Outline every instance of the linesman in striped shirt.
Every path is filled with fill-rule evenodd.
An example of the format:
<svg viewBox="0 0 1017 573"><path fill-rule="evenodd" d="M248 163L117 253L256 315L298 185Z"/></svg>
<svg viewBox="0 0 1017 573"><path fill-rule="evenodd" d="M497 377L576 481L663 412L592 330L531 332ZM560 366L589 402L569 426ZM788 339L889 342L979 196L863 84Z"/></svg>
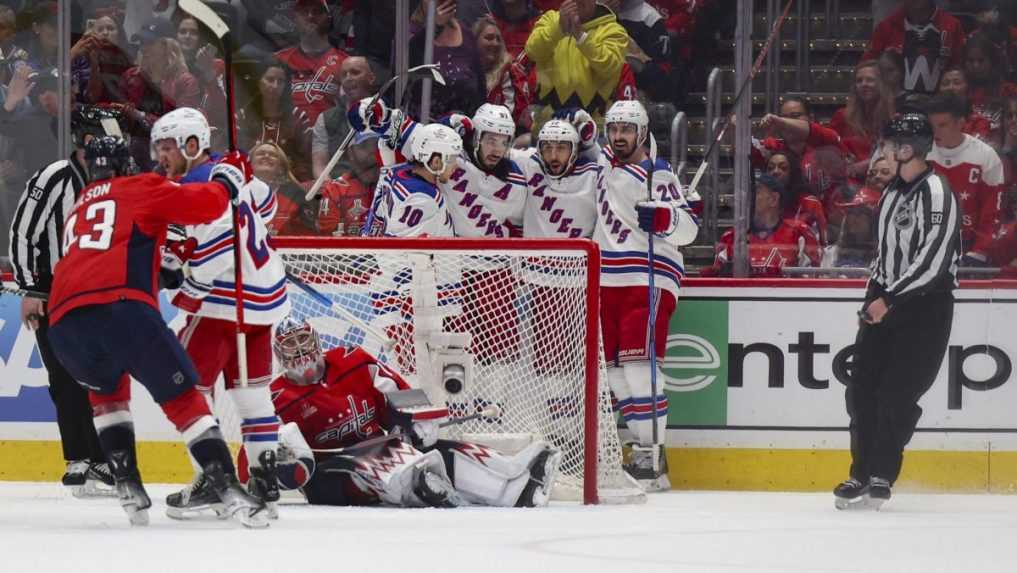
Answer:
<svg viewBox="0 0 1017 573"><path fill-rule="evenodd" d="M20 288L45 293L50 291L55 267L63 255L62 234L65 218L69 216L80 193L89 182L84 160L84 144L94 136L106 135L101 121L116 121L115 114L95 107L77 107L72 114L72 133L76 150L67 159L59 160L41 169L30 178L17 206L10 232L10 256L15 278ZM55 407L63 453L67 466L62 482L77 497L105 496L113 485L113 479L99 444L87 391L75 381L53 354L48 338L48 326L46 304L43 298L24 297L22 301L21 322L35 333L40 354L48 374L49 392Z"/></svg>
<svg viewBox="0 0 1017 573"><path fill-rule="evenodd" d="M882 154L898 176L888 185L880 201L878 221L879 248L868 285L856 342L851 381L846 388L846 406L849 413L852 461L849 478L834 489L836 508L877 508L890 498L892 485L900 474L905 446L910 441L922 412L917 402L932 385L943 361L951 332L957 267L960 248L960 208L946 180L936 175L925 158L932 146L933 132L925 113L907 112L891 120L883 134Z"/></svg>

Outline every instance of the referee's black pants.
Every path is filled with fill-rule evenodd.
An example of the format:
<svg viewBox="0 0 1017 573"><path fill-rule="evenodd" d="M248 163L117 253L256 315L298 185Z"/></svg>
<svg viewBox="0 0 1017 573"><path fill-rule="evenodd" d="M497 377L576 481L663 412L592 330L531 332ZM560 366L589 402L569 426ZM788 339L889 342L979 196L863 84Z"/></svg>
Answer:
<svg viewBox="0 0 1017 573"><path fill-rule="evenodd" d="M946 352L952 326L954 300L951 292L940 292L914 297L892 308L878 325L861 324L856 341L851 381L846 388L846 405L849 416L852 460L850 475L863 483L873 476L884 478L893 484L900 474L904 449L912 437L922 412L917 403L933 384Z"/></svg>
<svg viewBox="0 0 1017 573"><path fill-rule="evenodd" d="M49 385L49 393L54 404L61 440L64 459L68 461L88 459L94 461L105 461L94 424L92 408L88 396L88 390L76 382L59 361L53 353L48 334L49 328L45 317L39 321L40 328L35 333L42 360L47 370Z"/></svg>

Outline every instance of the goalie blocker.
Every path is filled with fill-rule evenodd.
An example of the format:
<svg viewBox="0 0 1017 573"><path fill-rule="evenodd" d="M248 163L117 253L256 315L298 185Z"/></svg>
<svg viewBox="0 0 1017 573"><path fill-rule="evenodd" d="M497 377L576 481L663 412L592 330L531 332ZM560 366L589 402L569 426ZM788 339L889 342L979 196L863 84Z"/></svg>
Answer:
<svg viewBox="0 0 1017 573"><path fill-rule="evenodd" d="M411 390L403 378L360 348L336 348L323 354L317 333L306 323L286 322L279 328L272 348L286 372L271 384L277 414L282 420L278 461L278 477L281 488L301 490L311 504L333 505L371 505L381 503L393 505L450 507L468 504L499 506L545 506L562 456L559 451L538 440L512 457L481 445L438 439L440 425L447 420L447 408L430 404L423 391ZM319 388L308 392L310 384Z"/></svg>

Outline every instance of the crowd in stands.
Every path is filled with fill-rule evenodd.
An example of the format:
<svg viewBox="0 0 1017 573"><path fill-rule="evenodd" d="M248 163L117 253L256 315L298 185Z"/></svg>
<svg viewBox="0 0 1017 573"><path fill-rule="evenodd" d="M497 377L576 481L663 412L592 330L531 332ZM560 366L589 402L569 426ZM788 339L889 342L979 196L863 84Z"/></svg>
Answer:
<svg viewBox="0 0 1017 573"><path fill-rule="evenodd" d="M881 128L894 114L908 106L927 108L938 116L933 163L948 172L962 162L972 167L949 180L964 207L964 264L1017 269L1017 2L1002 0L937 1L899 0L877 26L857 66L847 103L827 120L813 115L809 96L783 96L777 113L756 117L752 144L753 200L749 252L754 276L781 276L785 267L866 267L876 249L874 217L883 188L894 176L879 154ZM560 108L580 106L599 120L614 100L636 98L682 110L690 92L703 92L710 67L731 64L731 55L718 52L719 39L732 39L735 17L728 1L707 0L417 0L410 3L409 66L424 61L427 4L435 3L434 57L447 83L432 86L430 117L473 112L484 102L506 105L517 125L517 146L531 145L530 134ZM281 207L273 231L281 234L358 235L379 176L376 140L358 133L319 197L308 202L303 195L350 131L346 111L351 104L371 95L393 74L396 2L374 0L208 0L237 29L234 62L238 145L250 154L257 175L277 191ZM204 112L213 128L214 152L226 149L225 66L211 32L168 0L82 0L70 3L72 36L66 45L58 38L57 1L0 0L0 219L6 224L30 174L56 158L56 117L67 104L100 104L121 110L135 161L141 169L154 169L148 134L154 121L174 108L193 107ZM703 274L730 274L734 237L729 230L716 245L716 260ZM72 102L57 101L60 49L70 49ZM419 113L421 83L412 83L402 105L411 114ZM939 4L959 4L970 16L964 23Z"/></svg>

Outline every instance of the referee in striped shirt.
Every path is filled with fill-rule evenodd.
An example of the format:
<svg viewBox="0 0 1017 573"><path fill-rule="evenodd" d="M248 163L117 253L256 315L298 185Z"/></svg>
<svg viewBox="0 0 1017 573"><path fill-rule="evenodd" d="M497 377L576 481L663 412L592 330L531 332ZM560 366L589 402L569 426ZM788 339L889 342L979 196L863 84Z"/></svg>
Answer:
<svg viewBox="0 0 1017 573"><path fill-rule="evenodd" d="M62 232L65 219L70 214L79 195L88 183L83 146L91 136L105 134L100 119L113 117L95 108L77 108L72 115L73 138L76 149L68 159L56 161L37 172L30 178L17 206L10 232L10 257L16 281L22 289L48 293L51 287L53 271L62 255ZM48 374L49 392L54 405L67 469L61 481L77 496L95 496L98 484L112 485L112 476L109 472L97 437L87 390L76 382L54 356L47 336L48 328L45 303L41 298L23 297L21 312L22 323L35 332L39 350Z"/></svg>
<svg viewBox="0 0 1017 573"><path fill-rule="evenodd" d="M856 340L852 376L846 390L846 405L850 418L851 455L850 478L834 489L835 505L840 509L851 507L877 507L890 498L891 487L900 474L904 448L911 439L922 412L917 402L933 383L945 355L952 326L956 272L960 246L960 214L958 204L946 181L937 176L924 158L932 148L933 130L924 112L906 112L890 121L884 132L882 155L897 173L880 199L878 221L878 251L868 286Z"/></svg>

